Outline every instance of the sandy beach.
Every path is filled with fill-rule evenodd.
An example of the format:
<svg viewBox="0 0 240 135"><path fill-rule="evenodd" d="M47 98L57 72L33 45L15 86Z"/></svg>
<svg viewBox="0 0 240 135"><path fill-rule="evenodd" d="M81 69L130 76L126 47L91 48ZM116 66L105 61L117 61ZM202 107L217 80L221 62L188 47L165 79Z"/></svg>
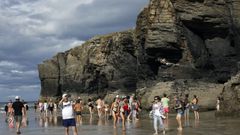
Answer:
<svg viewBox="0 0 240 135"><path fill-rule="evenodd" d="M198 122L194 121L192 112L189 123L185 123L183 120L184 128L182 132L177 132L177 126L175 118L175 114L170 114L170 117L168 121L165 121L166 129L167 127L166 135L237 135L240 131L239 127L240 123L240 118L215 118L214 112L201 112L200 115L200 121ZM77 126L79 135L125 135L129 134L138 135L151 135L154 133L153 129L152 120L146 116L142 116L142 119L139 121L135 121L127 122L126 126L127 130L123 133L120 122L117 129L113 129L113 124L112 120L107 120L103 119L99 120L95 114L92 119L86 114L84 113L82 123ZM22 135L59 135L64 134L64 129L61 124L61 116L55 117L50 117L46 118L40 117L39 113L36 113L31 109L28 114L27 126L22 128ZM0 135L15 135L15 128L9 128L5 120L5 115L1 113L0 122Z"/></svg>

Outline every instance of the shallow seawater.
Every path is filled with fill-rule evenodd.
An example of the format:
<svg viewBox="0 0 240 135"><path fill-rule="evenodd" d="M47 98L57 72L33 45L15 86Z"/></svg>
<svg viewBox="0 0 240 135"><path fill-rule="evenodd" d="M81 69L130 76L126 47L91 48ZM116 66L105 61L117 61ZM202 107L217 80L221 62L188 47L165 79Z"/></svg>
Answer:
<svg viewBox="0 0 240 135"><path fill-rule="evenodd" d="M195 121L193 118L193 113L190 114L190 121L187 123L183 120L184 127L182 132L177 132L177 124L175 118L175 114L170 114L168 121L165 121L165 125L167 129L166 135L236 135L240 134L240 118L217 118L214 116L214 112L201 112L200 115L200 121ZM126 127L127 131L123 132L121 126L121 121L118 125L118 129L113 129L113 124L112 120L105 120L104 118L99 120L96 115L90 119L89 115L85 114L87 115L83 115L83 119L81 123L77 126L79 135L126 135L151 135L154 133L152 121L149 117L142 117L142 119L138 121L132 121L126 123ZM52 117L46 118L40 117L39 113L34 113L31 109L28 114L28 118L27 123L21 130L23 135L64 135L64 129L61 125L61 117ZM0 120L0 135L15 135L15 129L9 128L5 120L5 115L1 113Z"/></svg>

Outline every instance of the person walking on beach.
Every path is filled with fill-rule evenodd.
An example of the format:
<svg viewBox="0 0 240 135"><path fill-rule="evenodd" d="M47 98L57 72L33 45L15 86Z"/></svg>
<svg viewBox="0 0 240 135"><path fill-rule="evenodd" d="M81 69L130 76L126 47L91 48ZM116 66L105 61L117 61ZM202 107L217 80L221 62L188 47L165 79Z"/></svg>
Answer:
<svg viewBox="0 0 240 135"><path fill-rule="evenodd" d="M132 103L131 110L132 108L132 120L135 120L133 121L138 120L139 120L137 117L137 116L139 105L137 101L137 99L135 96L134 99Z"/></svg>
<svg viewBox="0 0 240 135"><path fill-rule="evenodd" d="M14 112L14 116L16 127L16 132L17 134L21 134L20 129L22 120L22 116L26 115L24 114L25 110L24 105L21 101L20 103L20 97L18 96L16 96L15 99L16 100L12 105Z"/></svg>
<svg viewBox="0 0 240 135"><path fill-rule="evenodd" d="M100 96L99 97L97 101L96 100L98 114L99 118L103 117L102 116L103 109L104 105L104 103Z"/></svg>
<svg viewBox="0 0 240 135"><path fill-rule="evenodd" d="M48 105L48 109L51 117L52 115L53 117L54 104L52 100L53 99L50 99Z"/></svg>
<svg viewBox="0 0 240 135"><path fill-rule="evenodd" d="M199 120L199 113L198 110L199 112L199 107L198 103L199 101L196 95L194 95L194 98L192 100L192 108L194 112L195 120Z"/></svg>
<svg viewBox="0 0 240 135"><path fill-rule="evenodd" d="M41 117L44 110L43 104L42 101L39 101L38 105L40 113Z"/></svg>
<svg viewBox="0 0 240 135"><path fill-rule="evenodd" d="M92 116L94 107L93 102L91 98L88 99L88 105L87 103L89 111L91 118Z"/></svg>
<svg viewBox="0 0 240 135"><path fill-rule="evenodd" d="M113 120L114 129L115 127L116 129L116 125L119 115L119 103L117 98L115 98L113 104L112 102L111 109L114 122Z"/></svg>
<svg viewBox="0 0 240 135"><path fill-rule="evenodd" d="M163 122L163 119L167 118L164 115L164 109L159 96L155 96L154 98L154 102L152 106L153 119L154 123L154 129L155 131L154 135L157 135L158 133L158 121L159 123L159 129L162 129L163 130L163 134L165 134L165 130Z"/></svg>
<svg viewBox="0 0 240 135"><path fill-rule="evenodd" d="M12 104L13 104L12 100L9 100L8 105L7 103L8 109L8 115L12 114L13 112Z"/></svg>
<svg viewBox="0 0 240 135"><path fill-rule="evenodd" d="M76 116L77 123L80 124L82 119L82 114L83 106L81 100L82 99L77 99L76 104L75 103L74 108Z"/></svg>
<svg viewBox="0 0 240 135"><path fill-rule="evenodd" d="M132 105L134 98L135 94L132 94L129 99L129 109L130 111L127 117L127 120L130 121L132 120L130 118L133 112L132 111Z"/></svg>
<svg viewBox="0 0 240 135"><path fill-rule="evenodd" d="M125 127L125 113L124 109L125 101L125 96L123 96L119 104L120 109L119 113L120 111L120 116L122 120L122 130L126 130Z"/></svg>
<svg viewBox="0 0 240 135"><path fill-rule="evenodd" d="M48 104L46 99L43 104L43 112L44 110L43 114L44 112L44 117L47 117L48 115Z"/></svg>
<svg viewBox="0 0 240 135"><path fill-rule="evenodd" d="M176 128L180 131L182 131L182 123L181 119L183 114L184 114L184 111L181 99L179 97L175 96L174 98L175 102L174 109L176 110L177 114L176 119L178 124L178 128Z"/></svg>
<svg viewBox="0 0 240 135"><path fill-rule="evenodd" d="M186 94L184 100L184 113L185 125L188 126L189 126L189 118L190 106L190 102L188 98L190 97L188 96L190 95Z"/></svg>
<svg viewBox="0 0 240 135"><path fill-rule="evenodd" d="M164 113L167 119L168 119L169 107L169 97L168 99L166 94L163 94L163 98L161 100L162 106L163 104Z"/></svg>
<svg viewBox="0 0 240 135"><path fill-rule="evenodd" d="M75 118L74 116L73 103L68 100L68 96L67 94L63 94L62 97L62 98L59 103L60 106L61 104L62 108L62 113L63 125L65 128L65 135L69 135L69 127L72 127L73 135L78 135L77 131Z"/></svg>

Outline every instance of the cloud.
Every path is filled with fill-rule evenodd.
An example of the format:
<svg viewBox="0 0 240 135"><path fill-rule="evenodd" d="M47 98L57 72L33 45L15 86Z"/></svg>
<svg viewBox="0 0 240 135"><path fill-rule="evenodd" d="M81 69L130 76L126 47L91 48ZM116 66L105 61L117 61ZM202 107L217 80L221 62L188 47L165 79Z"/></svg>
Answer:
<svg viewBox="0 0 240 135"><path fill-rule="evenodd" d="M23 99L24 99L28 101L36 101L34 100L38 99L39 92L40 86L38 85L22 85L18 84L9 86L10 85L6 85L0 84L1 101L9 101L7 100L11 99L13 100L15 96L20 96L22 100Z"/></svg>
<svg viewBox="0 0 240 135"><path fill-rule="evenodd" d="M135 26L137 16L140 11L150 0L70 0L10 0L0 0L0 78L0 90L10 90L10 84L21 89L23 85L26 86L38 85L39 89L35 93L39 94L40 86L40 82L38 78L37 65L43 61L52 57L58 52L62 52L74 47L82 44L83 42L96 35L125 30ZM9 88L2 88L3 85Z"/></svg>
<svg viewBox="0 0 240 135"><path fill-rule="evenodd" d="M8 68L6 69L13 68L19 68L17 69L22 68L23 68L23 66L13 62L7 61L0 61L0 68Z"/></svg>

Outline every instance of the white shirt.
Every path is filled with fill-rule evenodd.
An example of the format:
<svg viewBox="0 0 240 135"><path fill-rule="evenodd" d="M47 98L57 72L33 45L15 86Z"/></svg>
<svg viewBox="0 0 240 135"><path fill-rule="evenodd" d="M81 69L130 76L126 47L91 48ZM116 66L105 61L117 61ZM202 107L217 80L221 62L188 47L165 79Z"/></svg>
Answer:
<svg viewBox="0 0 240 135"><path fill-rule="evenodd" d="M67 102L63 102L63 104L62 115L63 119L70 119L74 118L74 114L72 105L74 105L69 101Z"/></svg>
<svg viewBox="0 0 240 135"><path fill-rule="evenodd" d="M44 110L47 110L48 108L48 103L45 102L44 105Z"/></svg>
<svg viewBox="0 0 240 135"><path fill-rule="evenodd" d="M164 111L163 112L163 107L161 102L157 102L159 103L154 103L152 107L153 114L156 116L159 116L164 117L163 113Z"/></svg>

